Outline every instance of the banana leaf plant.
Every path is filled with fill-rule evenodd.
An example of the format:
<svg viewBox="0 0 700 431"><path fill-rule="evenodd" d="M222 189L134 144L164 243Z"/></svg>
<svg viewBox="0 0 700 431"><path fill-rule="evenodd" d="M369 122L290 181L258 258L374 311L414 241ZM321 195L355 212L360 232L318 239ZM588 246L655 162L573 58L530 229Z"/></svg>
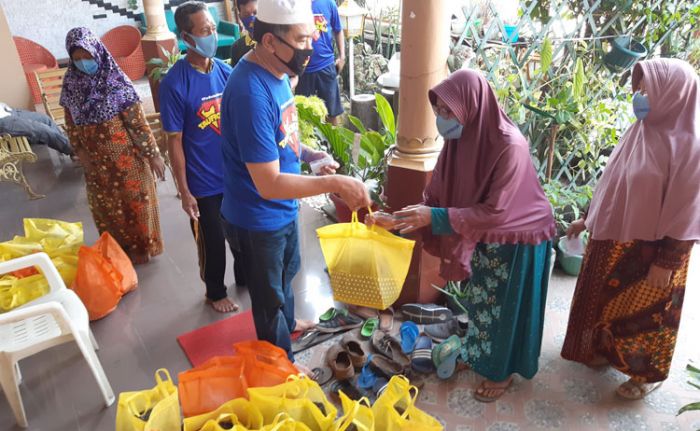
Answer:
<svg viewBox="0 0 700 431"><path fill-rule="evenodd" d="M688 373L690 377L688 384L700 390L700 369L693 364L692 360L686 367ZM688 411L696 411L700 410L700 402L694 402L684 406L678 411L677 415L681 414Z"/></svg>

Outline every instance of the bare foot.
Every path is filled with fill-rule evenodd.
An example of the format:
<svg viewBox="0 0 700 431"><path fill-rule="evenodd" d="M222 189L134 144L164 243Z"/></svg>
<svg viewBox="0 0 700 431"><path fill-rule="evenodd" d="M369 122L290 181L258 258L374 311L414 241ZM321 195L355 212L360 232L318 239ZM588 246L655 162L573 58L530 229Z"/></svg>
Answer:
<svg viewBox="0 0 700 431"><path fill-rule="evenodd" d="M299 331L304 332L316 326L316 323L312 321L306 320L296 319L295 321L296 323L294 328L294 332Z"/></svg>
<svg viewBox="0 0 700 431"><path fill-rule="evenodd" d="M484 402L492 402L497 400L505 393L512 382L512 377L509 378L501 382L493 382L489 380L484 380L476 390L474 394L475 399Z"/></svg>
<svg viewBox="0 0 700 431"><path fill-rule="evenodd" d="M652 392L660 387L663 382L647 383L640 382L631 377L629 380L623 383L617 388L616 393L623 398L630 400L640 400Z"/></svg>
<svg viewBox="0 0 700 431"><path fill-rule="evenodd" d="M207 304L211 305L214 310L221 313L228 313L238 311L239 307L238 305L227 298L224 298L220 300L214 301L207 299Z"/></svg>

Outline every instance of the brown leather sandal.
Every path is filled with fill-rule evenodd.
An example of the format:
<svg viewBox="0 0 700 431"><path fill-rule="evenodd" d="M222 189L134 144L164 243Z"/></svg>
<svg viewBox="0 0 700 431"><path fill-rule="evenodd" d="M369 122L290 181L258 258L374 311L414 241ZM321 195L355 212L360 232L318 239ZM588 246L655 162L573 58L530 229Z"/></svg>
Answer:
<svg viewBox="0 0 700 431"><path fill-rule="evenodd" d="M328 365L333 372L334 377L338 380L346 380L352 378L354 375L354 368L350 354L340 345L333 345L327 353L326 360Z"/></svg>

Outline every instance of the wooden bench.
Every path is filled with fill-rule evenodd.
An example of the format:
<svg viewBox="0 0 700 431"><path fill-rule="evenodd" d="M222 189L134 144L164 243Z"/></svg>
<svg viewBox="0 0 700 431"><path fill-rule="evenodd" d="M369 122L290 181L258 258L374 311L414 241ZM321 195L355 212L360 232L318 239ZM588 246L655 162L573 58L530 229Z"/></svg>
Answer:
<svg viewBox="0 0 700 431"><path fill-rule="evenodd" d="M43 198L46 196L33 191L24 174L23 167L23 162L28 162L33 163L37 161L37 156L32 150L26 137L13 137L8 134L0 135L0 181L12 182L24 187L31 200Z"/></svg>
<svg viewBox="0 0 700 431"><path fill-rule="evenodd" d="M65 116L64 109L59 103L62 89L63 81L67 68L61 68L40 72L36 72L36 77L39 87L44 108L48 116L60 127L65 131Z"/></svg>

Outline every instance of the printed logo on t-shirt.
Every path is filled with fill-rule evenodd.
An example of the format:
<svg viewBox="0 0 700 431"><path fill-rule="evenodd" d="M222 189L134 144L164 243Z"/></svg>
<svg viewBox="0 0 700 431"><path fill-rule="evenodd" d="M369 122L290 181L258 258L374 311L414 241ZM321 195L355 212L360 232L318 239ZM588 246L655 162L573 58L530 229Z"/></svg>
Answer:
<svg viewBox="0 0 700 431"><path fill-rule="evenodd" d="M328 23L325 16L322 14L315 14L314 17L315 30L313 34L313 41L317 41L320 37L322 32L328 33Z"/></svg>
<svg viewBox="0 0 700 431"><path fill-rule="evenodd" d="M300 147L298 119L298 114L294 103L294 99L292 98L281 107L282 114L281 119L280 130L285 136L283 140L278 145L284 149L288 144L298 158L300 154Z"/></svg>
<svg viewBox="0 0 700 431"><path fill-rule="evenodd" d="M204 100L197 112L198 117L204 120L197 125L202 131L209 127L218 134L221 135L220 121L221 117L220 107L222 98L221 93L201 99Z"/></svg>

